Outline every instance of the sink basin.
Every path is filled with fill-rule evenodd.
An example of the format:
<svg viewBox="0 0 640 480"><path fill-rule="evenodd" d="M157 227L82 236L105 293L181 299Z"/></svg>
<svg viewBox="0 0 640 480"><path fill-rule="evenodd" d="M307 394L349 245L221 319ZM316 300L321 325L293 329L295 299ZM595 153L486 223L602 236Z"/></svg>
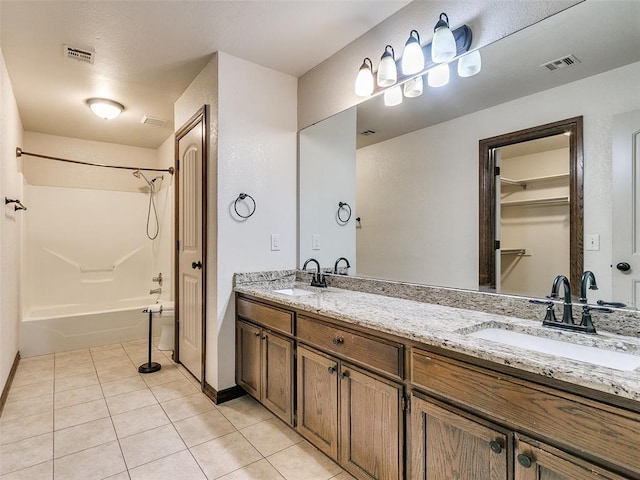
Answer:
<svg viewBox="0 0 640 480"><path fill-rule="evenodd" d="M315 292L314 292L302 289L296 288L285 288L287 289L274 290L274 294L275 293L291 296L300 296L313 295L317 293Z"/></svg>
<svg viewBox="0 0 640 480"><path fill-rule="evenodd" d="M640 366L640 356L636 355L562 341L498 328L487 328L469 334L469 336L501 343L507 345L588 363L623 371L632 371Z"/></svg>

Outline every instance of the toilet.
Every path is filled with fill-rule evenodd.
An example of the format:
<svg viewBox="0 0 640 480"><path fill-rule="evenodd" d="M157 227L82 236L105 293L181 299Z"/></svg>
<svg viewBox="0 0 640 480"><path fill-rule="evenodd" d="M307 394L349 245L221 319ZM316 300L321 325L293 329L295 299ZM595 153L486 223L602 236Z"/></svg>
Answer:
<svg viewBox="0 0 640 480"><path fill-rule="evenodd" d="M158 317L161 328L161 332L158 347L159 350L174 350L175 328L175 311L174 302L161 300L160 303L162 307Z"/></svg>

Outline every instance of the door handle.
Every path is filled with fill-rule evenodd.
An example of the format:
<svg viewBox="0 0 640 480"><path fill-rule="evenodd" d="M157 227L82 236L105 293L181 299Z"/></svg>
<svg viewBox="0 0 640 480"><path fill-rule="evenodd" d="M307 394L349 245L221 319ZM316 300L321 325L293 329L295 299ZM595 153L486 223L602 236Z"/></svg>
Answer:
<svg viewBox="0 0 640 480"><path fill-rule="evenodd" d="M191 267L192 265L192 269L202 269L202 262L200 261L196 262L192 262Z"/></svg>
<svg viewBox="0 0 640 480"><path fill-rule="evenodd" d="M630 264L626 262L621 262L617 264L616 267L619 271L626 272L630 270L631 268Z"/></svg>

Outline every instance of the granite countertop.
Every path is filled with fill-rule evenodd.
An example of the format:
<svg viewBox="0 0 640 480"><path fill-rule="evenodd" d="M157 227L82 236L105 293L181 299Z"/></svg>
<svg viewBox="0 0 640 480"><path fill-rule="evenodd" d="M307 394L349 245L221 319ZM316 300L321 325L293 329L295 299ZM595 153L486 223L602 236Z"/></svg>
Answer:
<svg viewBox="0 0 640 480"><path fill-rule="evenodd" d="M630 399L640 401L640 367L631 371L623 371L547 354L469 336L473 332L486 328L498 328L563 340L587 346L597 346L607 350L640 355L640 338L604 332L594 335L561 331L541 327L541 321L536 321L373 294L331 287L327 288L316 288L300 282L249 282L235 285L235 291L261 299L272 301L302 311L318 314L384 333L461 353L544 376ZM276 293L275 290L286 288L302 289L314 293L307 295L295 296Z"/></svg>

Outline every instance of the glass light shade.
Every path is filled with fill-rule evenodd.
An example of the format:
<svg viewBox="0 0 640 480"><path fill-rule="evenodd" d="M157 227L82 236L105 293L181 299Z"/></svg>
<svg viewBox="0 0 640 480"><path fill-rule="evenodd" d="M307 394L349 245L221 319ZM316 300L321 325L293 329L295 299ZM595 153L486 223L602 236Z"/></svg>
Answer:
<svg viewBox="0 0 640 480"><path fill-rule="evenodd" d="M407 81L404 85L404 96L408 98L412 98L420 96L423 92L423 76L419 76Z"/></svg>
<svg viewBox="0 0 640 480"><path fill-rule="evenodd" d="M459 58L458 61L457 72L460 77L470 77L475 75L481 71L481 56L479 50L475 50Z"/></svg>
<svg viewBox="0 0 640 480"><path fill-rule="evenodd" d="M374 83L371 64L371 60L369 58L365 58L364 62L360 68L356 78L355 85L355 91L356 95L364 97L369 96L373 93L374 89ZM370 63L367 66L367 60Z"/></svg>
<svg viewBox="0 0 640 480"><path fill-rule="evenodd" d="M424 68L425 64L423 51L420 42L420 38L418 33L416 30L412 30L404 48L402 59L402 73L405 75L410 75L421 72Z"/></svg>
<svg viewBox="0 0 640 480"><path fill-rule="evenodd" d="M402 94L402 88L398 85L388 89L384 91L384 102L385 106L395 106L401 104L403 99Z"/></svg>
<svg viewBox="0 0 640 480"><path fill-rule="evenodd" d="M87 104L95 115L101 118L109 120L117 117L124 110L124 106L121 104L112 100L96 98L92 98L87 100Z"/></svg>
<svg viewBox="0 0 640 480"><path fill-rule="evenodd" d="M434 68L428 72L428 85L431 87L440 87L444 86L449 83L450 75L450 70L448 64L444 64L438 66Z"/></svg>
<svg viewBox="0 0 640 480"><path fill-rule="evenodd" d="M442 63L450 61L456 56L457 50L455 38L449 27L448 18L446 14L442 13L439 20L434 29L434 35L431 46L432 61L436 63Z"/></svg>
<svg viewBox="0 0 640 480"><path fill-rule="evenodd" d="M381 87L387 87L396 83L397 79L397 71L393 47L391 45L387 45L381 59L377 75L377 84Z"/></svg>

